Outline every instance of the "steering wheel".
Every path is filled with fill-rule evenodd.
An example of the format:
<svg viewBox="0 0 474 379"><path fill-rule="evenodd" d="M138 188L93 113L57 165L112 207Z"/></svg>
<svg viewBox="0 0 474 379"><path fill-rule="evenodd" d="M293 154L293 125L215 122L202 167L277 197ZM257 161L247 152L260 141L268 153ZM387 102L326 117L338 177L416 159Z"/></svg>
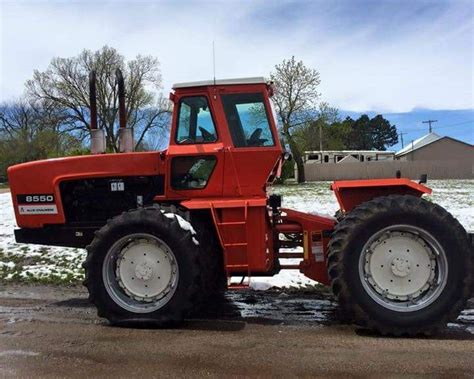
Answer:
<svg viewBox="0 0 474 379"><path fill-rule="evenodd" d="M199 126L199 130L201 133L203 137L203 140L207 142L211 142L215 140L215 135L209 132L205 129L204 128Z"/></svg>
<svg viewBox="0 0 474 379"><path fill-rule="evenodd" d="M268 140L266 139L261 139L260 137L262 133L262 129L260 128L256 128L247 140L247 144L250 146L261 146Z"/></svg>

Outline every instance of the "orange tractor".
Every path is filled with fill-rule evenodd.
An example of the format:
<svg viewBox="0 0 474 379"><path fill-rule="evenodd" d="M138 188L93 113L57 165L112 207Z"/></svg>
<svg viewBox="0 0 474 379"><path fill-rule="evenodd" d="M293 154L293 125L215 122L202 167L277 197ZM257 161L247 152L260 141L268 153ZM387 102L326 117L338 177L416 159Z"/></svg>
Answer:
<svg viewBox="0 0 474 379"><path fill-rule="evenodd" d="M281 196L267 194L267 189L279 175L287 155L280 144L276 116L272 103L273 86L261 78L176 84L170 97L174 105L169 146L166 151L132 152L133 132L126 127L123 79L118 71L120 131L120 153L104 154L104 134L96 127L95 76L90 77L92 155L31 162L10 167L8 173L18 228L15 232L17 242L87 248L85 284L100 316L115 324L144 322L162 326L179 323L193 309L227 288L230 276L247 277L246 282L234 287L246 287L251 277L274 275L285 269L298 269L306 276L332 288L344 318L383 333L396 334L430 333L456 318L465 305L471 291L473 252L469 234L446 210L422 197L432 191L426 186L403 178L333 182L332 187L340 206L337 219L281 208ZM282 265L279 258L299 258L299 265Z"/></svg>

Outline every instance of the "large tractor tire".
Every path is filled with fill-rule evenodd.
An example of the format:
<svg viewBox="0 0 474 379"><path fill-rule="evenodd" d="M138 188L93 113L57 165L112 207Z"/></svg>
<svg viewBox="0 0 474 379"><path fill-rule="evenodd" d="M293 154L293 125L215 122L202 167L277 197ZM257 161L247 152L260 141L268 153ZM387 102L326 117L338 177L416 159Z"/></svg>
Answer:
<svg viewBox="0 0 474 379"><path fill-rule="evenodd" d="M362 204L349 213L337 224L329 244L328 271L333 291L339 302L339 306L344 318L349 318L358 325L375 330L383 334L398 335L430 334L457 318L471 295L473 254L467 233L457 220L443 208L423 199L411 196L392 195L375 199Z"/></svg>
<svg viewBox="0 0 474 379"><path fill-rule="evenodd" d="M208 214L199 211L191 213L185 209L171 205L162 205L158 207L166 213L170 212L179 215L185 220L192 224L196 232L196 237L199 241L199 262L201 266L201 280L199 302L203 307L207 307L208 303L212 303L222 300L227 287L227 279L224 268L223 253L217 237L214 225Z"/></svg>
<svg viewBox="0 0 474 379"><path fill-rule="evenodd" d="M191 219L196 227L196 231L199 238L202 242L200 245L202 261L203 283L204 305L210 302L214 302L222 300L227 289L227 277L224 268L224 258L222 248L218 240L213 222L204 216L199 222L193 215Z"/></svg>
<svg viewBox="0 0 474 379"><path fill-rule="evenodd" d="M193 228L179 215L164 211L157 207L150 207L128 211L112 219L96 233L94 240L87 248L88 254L84 266L86 275L84 283L88 289L90 301L96 305L99 316L108 319L110 323L117 325L144 323L161 327L179 324L195 305L200 290L201 276L198 242L193 234Z"/></svg>

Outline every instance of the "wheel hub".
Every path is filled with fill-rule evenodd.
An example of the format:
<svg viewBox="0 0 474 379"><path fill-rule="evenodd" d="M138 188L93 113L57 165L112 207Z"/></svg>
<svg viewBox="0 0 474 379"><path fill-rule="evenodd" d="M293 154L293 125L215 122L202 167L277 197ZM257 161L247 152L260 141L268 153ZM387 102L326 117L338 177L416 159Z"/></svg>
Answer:
<svg viewBox="0 0 474 379"><path fill-rule="evenodd" d="M147 302L153 302L162 299L176 287L176 281L177 265L175 260L166 246L153 239L140 238L136 240L130 241L119 253L116 266L116 279L119 285L128 296L138 301Z"/></svg>
<svg viewBox="0 0 474 379"><path fill-rule="evenodd" d="M433 300L433 293L438 292L445 283L445 257L439 255L442 250L431 239L432 237L416 227L400 225L387 228L374 235L366 244L360 259L359 271L363 278L363 284L369 294L374 300L382 305L391 309L404 311L416 309ZM441 259L441 266L437 263Z"/></svg>
<svg viewBox="0 0 474 379"><path fill-rule="evenodd" d="M410 261L407 259L402 258L404 257L397 257L392 260L391 267L392 274L398 277L406 277L410 272Z"/></svg>
<svg viewBox="0 0 474 379"><path fill-rule="evenodd" d="M150 263L146 261L136 265L135 270L135 274L137 278L142 280L144 281L148 281L152 278L153 274L153 269Z"/></svg>

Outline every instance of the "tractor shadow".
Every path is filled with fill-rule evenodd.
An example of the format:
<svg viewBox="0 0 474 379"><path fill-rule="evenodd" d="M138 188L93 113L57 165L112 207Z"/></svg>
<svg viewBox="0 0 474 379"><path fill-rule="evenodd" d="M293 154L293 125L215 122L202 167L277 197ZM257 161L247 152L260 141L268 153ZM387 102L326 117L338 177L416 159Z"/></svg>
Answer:
<svg viewBox="0 0 474 379"><path fill-rule="evenodd" d="M315 288L291 290L277 290L257 291L251 290L229 291L222 295L212 299L198 309L195 309L182 325L167 325L168 329L177 327L190 330L225 331L234 332L244 329L247 324L272 325L317 326L340 326L344 323L338 315L337 304L330 294L315 287ZM466 309L465 309L455 323L451 323L445 328L435 335L429 336L421 335L409 338L433 340L474 340L474 298L471 298ZM93 312L93 307L86 298L72 298L64 301L54 302L54 306L80 309L84 311ZM407 338L407 336L386 336L364 328L353 327L354 333L363 338ZM157 329L152 323L142 324L130 322L122 327L144 329Z"/></svg>
<svg viewBox="0 0 474 379"><path fill-rule="evenodd" d="M474 340L474 332L470 332L465 329L462 325L454 324L449 324L448 327L441 330L437 333L433 335L424 335L422 334L413 336L401 335L399 336L383 335L372 330L361 328L356 328L355 332L358 336L367 338L394 339L403 339L407 338L410 339L433 340Z"/></svg>
<svg viewBox="0 0 474 379"><path fill-rule="evenodd" d="M186 322L185 327L191 329L220 330L237 330L244 328L246 324L275 325L329 325L339 323L336 316L334 300L326 294L322 294L319 290L311 289L312 290L284 291L279 290L257 291L248 290L234 291L228 291L226 294L212 300L199 309L195 310Z"/></svg>

